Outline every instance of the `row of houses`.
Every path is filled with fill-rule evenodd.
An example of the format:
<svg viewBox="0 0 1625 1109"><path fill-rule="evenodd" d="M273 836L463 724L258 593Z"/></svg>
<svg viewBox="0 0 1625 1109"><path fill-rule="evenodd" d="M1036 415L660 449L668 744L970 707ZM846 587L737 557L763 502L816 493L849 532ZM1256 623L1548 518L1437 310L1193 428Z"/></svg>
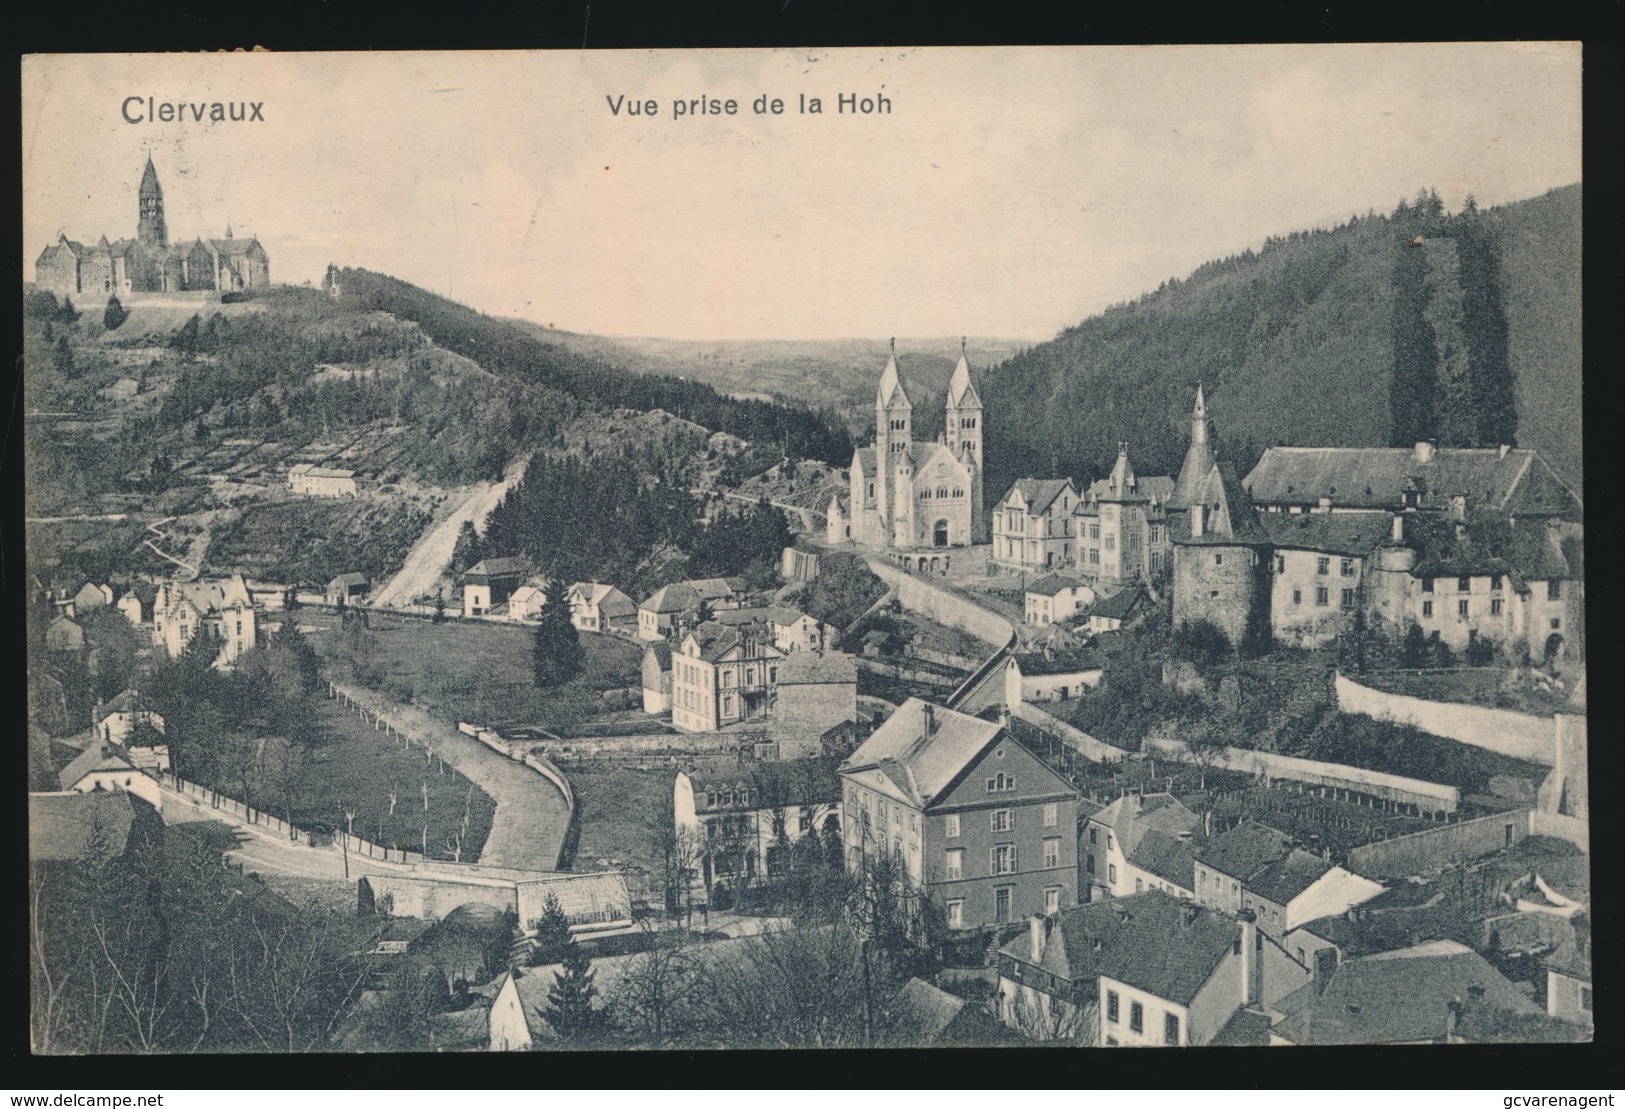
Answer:
<svg viewBox="0 0 1625 1109"><path fill-rule="evenodd" d="M255 596L241 573L229 578L160 583L155 587L133 586L114 601L111 586L90 582L76 591L51 598L57 614L45 630L46 647L51 650L76 651L86 647L84 629L74 618L100 607L113 606L170 657L178 657L197 636L219 645L217 665L229 666L258 643L259 628Z"/></svg>

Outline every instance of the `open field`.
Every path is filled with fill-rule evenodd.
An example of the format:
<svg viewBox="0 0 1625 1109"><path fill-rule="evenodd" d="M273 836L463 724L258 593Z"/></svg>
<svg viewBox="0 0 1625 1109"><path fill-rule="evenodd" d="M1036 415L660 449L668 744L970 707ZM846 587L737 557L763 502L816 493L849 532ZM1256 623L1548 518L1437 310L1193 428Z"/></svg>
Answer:
<svg viewBox="0 0 1625 1109"><path fill-rule="evenodd" d="M675 770L599 769L571 762L559 764L569 780L577 802L580 836L574 865L581 870L595 869L601 860L618 860L617 864L643 868L648 874L658 874L661 863L656 846L657 823L669 818Z"/></svg>
<svg viewBox="0 0 1625 1109"><path fill-rule="evenodd" d="M573 724L599 712L598 692L639 685L642 645L623 637L596 633L581 633L586 662L582 676L555 691L535 688L532 665L533 627L452 618L439 625L427 619L368 612L368 628L347 632L337 631L338 615L329 612L306 611L299 615L300 624L317 629L311 641L328 659L371 667L382 682L381 689L391 700L415 703L447 721L470 720L485 724Z"/></svg>
<svg viewBox="0 0 1625 1109"><path fill-rule="evenodd" d="M430 857L452 859L448 839L460 832L466 811L469 821L462 835L462 858L476 858L488 835L495 806L490 797L449 766L425 758L422 748L404 749L400 742L343 709L338 702L317 696L316 718L323 735L295 768L291 815L293 824L304 831L332 831L346 822L345 811L354 811L354 834L393 847L422 850L426 835ZM290 815L275 748L265 754L252 804L285 819ZM240 784L228 777L220 781L222 791L242 801Z"/></svg>

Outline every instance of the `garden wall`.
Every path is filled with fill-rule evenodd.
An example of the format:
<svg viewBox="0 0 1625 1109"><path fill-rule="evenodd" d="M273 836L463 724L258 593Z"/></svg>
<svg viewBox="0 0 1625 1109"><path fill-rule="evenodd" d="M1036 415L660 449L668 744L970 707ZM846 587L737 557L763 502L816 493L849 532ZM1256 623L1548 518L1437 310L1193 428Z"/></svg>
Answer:
<svg viewBox="0 0 1625 1109"><path fill-rule="evenodd" d="M1094 762L1105 762L1118 761L1130 756L1131 752L1108 744L1050 715L1034 705L1019 700L1010 704L1011 714L1048 733L1056 736L1070 748Z"/></svg>
<svg viewBox="0 0 1625 1109"><path fill-rule="evenodd" d="M1555 763L1554 725L1550 718L1480 706L1429 700L1381 691L1359 684L1338 672L1335 679L1339 710L1400 724L1408 724L1433 735L1476 746L1504 755L1551 766Z"/></svg>
<svg viewBox="0 0 1625 1109"><path fill-rule="evenodd" d="M1531 823L1529 810L1518 810L1451 824L1355 848L1348 853L1349 868L1371 878L1390 878L1433 873L1451 865L1474 859L1517 844L1528 835Z"/></svg>
<svg viewBox="0 0 1625 1109"><path fill-rule="evenodd" d="M1461 793L1455 787L1344 765L1226 746L1215 753L1213 763L1217 767L1281 780L1296 781L1336 791L1341 790L1393 805L1414 806L1421 814L1446 814L1458 811ZM1145 739L1143 749L1148 753L1154 753L1189 762L1197 761L1187 744L1172 739Z"/></svg>

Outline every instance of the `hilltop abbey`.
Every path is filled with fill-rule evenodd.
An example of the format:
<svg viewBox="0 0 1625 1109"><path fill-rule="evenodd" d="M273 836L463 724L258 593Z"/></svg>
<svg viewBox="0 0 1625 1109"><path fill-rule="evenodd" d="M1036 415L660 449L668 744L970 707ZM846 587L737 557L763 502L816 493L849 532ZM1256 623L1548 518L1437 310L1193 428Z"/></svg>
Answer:
<svg viewBox="0 0 1625 1109"><path fill-rule="evenodd" d="M235 239L228 225L224 239L196 239L190 243L170 243L164 212L163 192L150 154L139 187L137 237L109 242L105 235L91 247L69 239L64 233L37 258L35 284L60 296L105 296L197 290L237 291L269 284L269 257L257 238Z"/></svg>
<svg viewBox="0 0 1625 1109"><path fill-rule="evenodd" d="M937 443L913 440L912 406L900 377L894 348L883 370L875 404L875 445L856 450L850 470L848 501L833 498L828 510L829 538L835 542L852 539L862 543L899 550L967 545L984 541L986 526L983 496L983 405L973 384L963 350L947 389L944 435Z"/></svg>

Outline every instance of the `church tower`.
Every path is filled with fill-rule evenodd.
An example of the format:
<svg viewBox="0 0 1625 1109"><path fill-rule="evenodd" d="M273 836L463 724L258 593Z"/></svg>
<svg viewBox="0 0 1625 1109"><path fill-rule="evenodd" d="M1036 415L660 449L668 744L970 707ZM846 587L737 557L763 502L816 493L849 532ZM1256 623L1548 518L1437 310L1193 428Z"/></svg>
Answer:
<svg viewBox="0 0 1625 1109"><path fill-rule="evenodd" d="M911 414L912 406L906 395L899 373L895 352L895 338L891 342L891 353L879 383L876 402L876 501L889 542L893 515L891 479L899 455L908 455L912 444Z"/></svg>
<svg viewBox="0 0 1625 1109"><path fill-rule="evenodd" d="M151 157L149 153L139 188L139 210L137 239L142 244L151 247L163 248L168 246L167 230L164 216L163 193Z"/></svg>
<svg viewBox="0 0 1625 1109"><path fill-rule="evenodd" d="M965 350L966 340L962 337L962 353L949 383L945 414L945 444L956 459L966 466L970 473L971 519L971 542L985 542L984 528L986 521L983 498L983 405L971 379Z"/></svg>

